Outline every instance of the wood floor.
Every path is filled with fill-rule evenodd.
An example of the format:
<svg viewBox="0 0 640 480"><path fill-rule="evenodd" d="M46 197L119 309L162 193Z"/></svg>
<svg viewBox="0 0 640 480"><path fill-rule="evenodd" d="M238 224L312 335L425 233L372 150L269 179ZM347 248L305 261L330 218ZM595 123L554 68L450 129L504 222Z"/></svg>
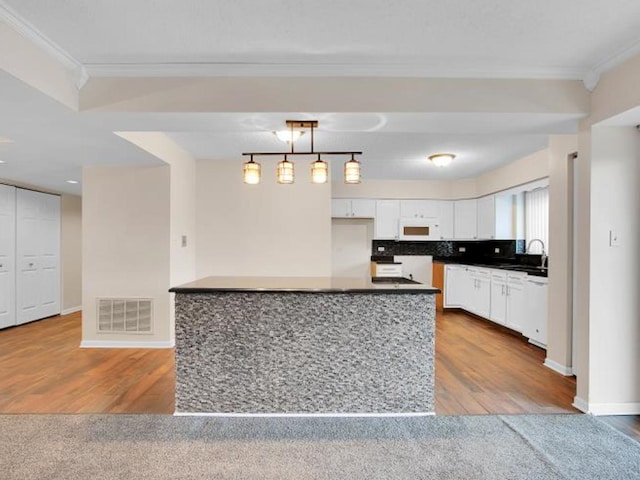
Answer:
<svg viewBox="0 0 640 480"><path fill-rule="evenodd" d="M81 315L76 313L0 331L0 413L173 413L175 381L173 349L80 349L81 329ZM437 314L436 353L436 414L559 413L578 413L571 405L575 391L575 379L558 374L543 366L544 351L527 343L523 338L491 323L460 312L449 312ZM640 416L601 418L624 433L640 440Z"/></svg>
<svg viewBox="0 0 640 480"><path fill-rule="evenodd" d="M80 349L81 331L81 313L55 317L0 331L0 413L173 413L175 380L173 349Z"/></svg>

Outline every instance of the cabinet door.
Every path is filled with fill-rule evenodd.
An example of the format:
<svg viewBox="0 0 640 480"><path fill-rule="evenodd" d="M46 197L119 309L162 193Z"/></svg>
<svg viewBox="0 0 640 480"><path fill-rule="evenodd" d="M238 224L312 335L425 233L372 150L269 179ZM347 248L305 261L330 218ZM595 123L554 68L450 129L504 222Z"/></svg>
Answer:
<svg viewBox="0 0 640 480"><path fill-rule="evenodd" d="M477 202L475 198L470 200L459 200L454 202L454 239L473 239L477 238Z"/></svg>
<svg viewBox="0 0 640 480"><path fill-rule="evenodd" d="M438 209L439 227L440 239L454 239L454 201L438 201Z"/></svg>
<svg viewBox="0 0 640 480"><path fill-rule="evenodd" d="M477 238L482 239L493 239L495 236L495 204L493 195L488 196L477 199Z"/></svg>
<svg viewBox="0 0 640 480"><path fill-rule="evenodd" d="M438 202L433 200L400 200L400 216L404 218L436 218L438 215Z"/></svg>
<svg viewBox="0 0 640 480"><path fill-rule="evenodd" d="M507 300L506 304L507 308L506 317L506 326L518 332L522 332L525 323L526 307L526 303L525 286L526 276L514 276L510 274L507 281Z"/></svg>
<svg viewBox="0 0 640 480"><path fill-rule="evenodd" d="M490 318L491 292L491 283L490 278L479 276L481 277L476 277L477 283L475 298L475 313L480 316L486 318Z"/></svg>
<svg viewBox="0 0 640 480"><path fill-rule="evenodd" d="M15 298L15 205L16 191L15 187L0 185L0 328L16 325Z"/></svg>
<svg viewBox="0 0 640 480"><path fill-rule="evenodd" d="M491 294L490 315L490 319L495 322L504 325L506 324L507 315L506 300L506 279L499 277L492 277L491 282Z"/></svg>
<svg viewBox="0 0 640 480"><path fill-rule="evenodd" d="M347 199L332 199L332 218L351 218L351 200Z"/></svg>
<svg viewBox="0 0 640 480"><path fill-rule="evenodd" d="M375 200L369 199L351 199L351 209L352 217L361 218L375 218L376 208L376 204Z"/></svg>
<svg viewBox="0 0 640 480"><path fill-rule="evenodd" d="M400 209L399 200L377 200L376 203L375 230L375 239L398 239L398 224Z"/></svg>

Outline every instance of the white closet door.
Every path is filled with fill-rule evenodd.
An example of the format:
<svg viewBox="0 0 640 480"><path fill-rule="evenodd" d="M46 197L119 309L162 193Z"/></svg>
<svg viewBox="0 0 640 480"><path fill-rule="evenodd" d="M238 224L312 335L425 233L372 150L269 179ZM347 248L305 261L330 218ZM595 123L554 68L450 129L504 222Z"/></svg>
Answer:
<svg viewBox="0 0 640 480"><path fill-rule="evenodd" d="M18 189L17 194L17 277L17 323L20 324L60 313L60 275L59 271L60 213L60 200L58 196Z"/></svg>
<svg viewBox="0 0 640 480"><path fill-rule="evenodd" d="M16 324L15 295L15 238L16 194L16 188L0 184L0 328L5 328Z"/></svg>

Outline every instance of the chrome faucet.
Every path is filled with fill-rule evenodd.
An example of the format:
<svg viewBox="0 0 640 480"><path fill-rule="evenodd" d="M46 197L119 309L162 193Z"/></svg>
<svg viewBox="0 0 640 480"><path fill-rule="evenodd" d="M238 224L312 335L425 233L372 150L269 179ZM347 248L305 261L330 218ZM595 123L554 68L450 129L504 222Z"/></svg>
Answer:
<svg viewBox="0 0 640 480"><path fill-rule="evenodd" d="M539 242L541 245L542 250L541 257L541 264L540 268L545 268L545 265L548 257L547 256L545 250L545 246L543 241L539 239L532 239L527 247L525 251L525 254L529 254L531 246L534 242Z"/></svg>

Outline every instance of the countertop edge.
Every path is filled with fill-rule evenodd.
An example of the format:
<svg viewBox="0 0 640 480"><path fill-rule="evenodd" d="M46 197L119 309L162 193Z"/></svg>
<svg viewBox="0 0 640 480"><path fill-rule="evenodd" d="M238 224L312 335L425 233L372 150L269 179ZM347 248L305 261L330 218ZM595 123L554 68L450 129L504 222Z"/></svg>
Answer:
<svg viewBox="0 0 640 480"><path fill-rule="evenodd" d="M207 287L174 287L168 290L171 293L186 294L203 293L229 292L248 293L303 293L307 294L322 293L347 294L351 293L374 294L378 294L382 293L387 294L439 294L442 290L435 288L413 288L403 285L403 288L389 287L365 288L349 288L345 289L333 288L319 288L315 289L309 288L259 288Z"/></svg>

